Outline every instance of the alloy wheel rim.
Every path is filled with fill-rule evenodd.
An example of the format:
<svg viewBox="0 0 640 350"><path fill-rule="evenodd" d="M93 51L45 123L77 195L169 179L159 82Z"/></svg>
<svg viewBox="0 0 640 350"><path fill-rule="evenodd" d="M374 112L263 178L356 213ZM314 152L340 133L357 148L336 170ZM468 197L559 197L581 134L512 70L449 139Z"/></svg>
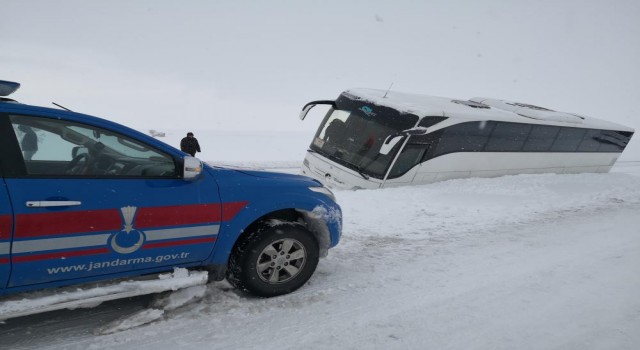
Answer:
<svg viewBox="0 0 640 350"><path fill-rule="evenodd" d="M264 282L271 284L277 284L287 282L299 275L306 262L307 254L303 245L297 240L290 238L285 238L273 242L266 246L259 255L256 264L256 270L260 279Z"/></svg>

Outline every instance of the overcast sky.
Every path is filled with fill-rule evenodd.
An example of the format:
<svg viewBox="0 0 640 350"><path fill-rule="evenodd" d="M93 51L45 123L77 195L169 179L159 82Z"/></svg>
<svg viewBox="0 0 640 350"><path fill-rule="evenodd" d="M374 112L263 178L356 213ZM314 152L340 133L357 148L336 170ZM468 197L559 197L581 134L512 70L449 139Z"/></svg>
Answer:
<svg viewBox="0 0 640 350"><path fill-rule="evenodd" d="M138 128L164 128L204 130L261 129L312 130L318 125L318 118L298 121L298 110L309 100L334 98L345 89L359 87L387 89L392 82L394 90L467 99L476 96L508 99L609 120L640 129L640 19L640 0L520 1L516 0L474 1L449 0L437 1L121 1L57 1L0 0L0 78L23 83L14 98L27 103L51 106L52 100L74 110L100 116Z"/></svg>

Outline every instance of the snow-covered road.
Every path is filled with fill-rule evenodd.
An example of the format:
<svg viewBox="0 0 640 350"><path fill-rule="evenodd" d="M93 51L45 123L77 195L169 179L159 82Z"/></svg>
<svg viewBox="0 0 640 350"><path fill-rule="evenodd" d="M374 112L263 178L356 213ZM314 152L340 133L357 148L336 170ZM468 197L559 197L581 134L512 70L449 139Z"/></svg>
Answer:
<svg viewBox="0 0 640 350"><path fill-rule="evenodd" d="M637 349L640 344L640 189L640 163L618 165L611 174L553 175L526 175L489 179L456 180L423 186L371 191L337 192L338 199L344 210L344 240L321 262L312 280L297 292L276 298L258 299L236 294L225 282L210 284L204 300L169 313L164 320L111 335L94 336L94 328L143 307L149 298L115 301L91 310L62 311L10 320L0 327L0 349L296 349Z"/></svg>

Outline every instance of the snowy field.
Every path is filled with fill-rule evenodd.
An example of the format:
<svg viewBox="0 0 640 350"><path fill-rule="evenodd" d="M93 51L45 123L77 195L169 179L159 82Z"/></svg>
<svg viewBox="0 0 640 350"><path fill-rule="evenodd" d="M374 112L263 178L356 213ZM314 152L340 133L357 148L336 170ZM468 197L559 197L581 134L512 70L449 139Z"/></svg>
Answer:
<svg viewBox="0 0 640 350"><path fill-rule="evenodd" d="M223 282L210 283L202 300L167 313L160 321L108 335L95 335L97 328L147 307L149 296L106 303L93 309L67 310L9 320L0 326L0 349L138 349L432 349L637 349L640 344L640 167L640 162L621 162L608 174L554 175L523 175L498 178L455 180L415 187L335 193L344 211L344 240L322 260L308 284L292 294L264 300L239 294ZM263 161L260 165L290 172L298 171L279 161ZM246 162L240 166L256 166L259 162Z"/></svg>

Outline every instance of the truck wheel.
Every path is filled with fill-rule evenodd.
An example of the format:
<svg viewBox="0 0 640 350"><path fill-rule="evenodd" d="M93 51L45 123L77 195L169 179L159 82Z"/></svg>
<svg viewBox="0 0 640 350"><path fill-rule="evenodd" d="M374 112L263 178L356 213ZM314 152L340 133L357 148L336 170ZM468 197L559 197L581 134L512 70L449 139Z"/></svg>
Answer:
<svg viewBox="0 0 640 350"><path fill-rule="evenodd" d="M289 293L301 287L311 276L315 270L319 259L319 248L316 238L305 228L297 223L286 222L274 226L264 225L236 245L231 255L227 272L227 280L238 289L258 296L269 297Z"/></svg>

